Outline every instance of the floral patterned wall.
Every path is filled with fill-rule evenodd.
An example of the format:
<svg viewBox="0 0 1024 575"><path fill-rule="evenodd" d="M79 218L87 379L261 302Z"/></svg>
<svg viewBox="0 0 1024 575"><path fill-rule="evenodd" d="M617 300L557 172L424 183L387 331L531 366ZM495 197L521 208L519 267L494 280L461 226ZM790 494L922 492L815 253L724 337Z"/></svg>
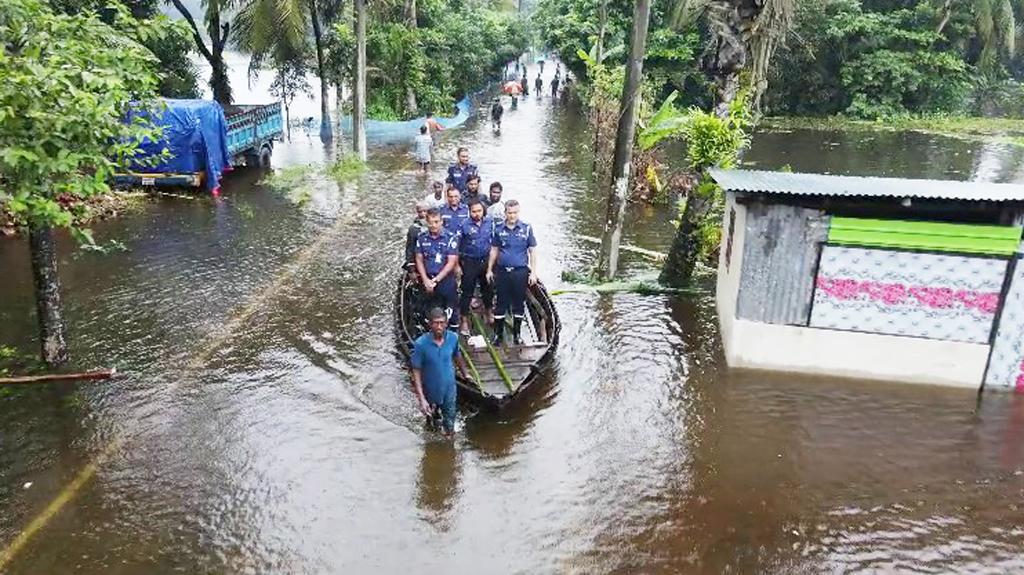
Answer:
<svg viewBox="0 0 1024 575"><path fill-rule="evenodd" d="M810 322L813 327L977 343L988 343L996 314L1008 261L1004 259L825 245L823 249L816 279Z"/></svg>

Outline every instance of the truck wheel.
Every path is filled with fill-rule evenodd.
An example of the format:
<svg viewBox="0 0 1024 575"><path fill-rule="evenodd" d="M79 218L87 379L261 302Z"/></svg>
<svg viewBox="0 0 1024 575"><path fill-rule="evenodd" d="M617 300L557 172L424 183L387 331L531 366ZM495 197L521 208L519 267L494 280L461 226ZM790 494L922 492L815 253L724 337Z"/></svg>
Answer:
<svg viewBox="0 0 1024 575"><path fill-rule="evenodd" d="M263 146L260 151L259 156L259 162L258 166L262 168L269 168L271 164L271 148L268 146Z"/></svg>

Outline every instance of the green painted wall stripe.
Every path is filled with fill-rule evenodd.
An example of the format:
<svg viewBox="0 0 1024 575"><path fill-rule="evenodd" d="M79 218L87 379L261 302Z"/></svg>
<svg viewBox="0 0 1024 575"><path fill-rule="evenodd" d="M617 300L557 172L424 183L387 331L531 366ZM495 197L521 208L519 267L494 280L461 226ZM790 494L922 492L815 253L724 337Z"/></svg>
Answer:
<svg viewBox="0 0 1024 575"><path fill-rule="evenodd" d="M1011 255L1016 251L1021 239L1021 226L972 225L930 222L832 217L828 239L833 244L901 248L934 251L996 255Z"/></svg>

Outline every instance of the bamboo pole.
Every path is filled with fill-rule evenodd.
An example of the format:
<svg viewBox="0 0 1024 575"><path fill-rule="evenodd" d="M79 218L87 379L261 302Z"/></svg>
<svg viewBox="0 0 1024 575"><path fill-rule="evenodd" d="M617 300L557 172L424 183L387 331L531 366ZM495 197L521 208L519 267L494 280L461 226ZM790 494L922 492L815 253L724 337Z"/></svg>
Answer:
<svg viewBox="0 0 1024 575"><path fill-rule="evenodd" d="M0 378L0 385L15 384L23 384L64 381L101 380L110 378L116 374L116 369L112 369L96 370L87 372L66 374L48 374L29 376L17 376Z"/></svg>
<svg viewBox="0 0 1024 575"><path fill-rule="evenodd" d="M495 366L501 376L503 381L511 393L515 391L515 387L505 369L500 357L497 352L488 340L486 336L484 336L485 344L495 364ZM475 327L481 334L485 333L479 319L476 315L472 315L472 319Z"/></svg>
<svg viewBox="0 0 1024 575"><path fill-rule="evenodd" d="M474 380L473 381L475 387L481 391L483 391L480 381L480 375L473 362L470 355L466 350L461 341L458 343L461 354L472 372Z"/></svg>

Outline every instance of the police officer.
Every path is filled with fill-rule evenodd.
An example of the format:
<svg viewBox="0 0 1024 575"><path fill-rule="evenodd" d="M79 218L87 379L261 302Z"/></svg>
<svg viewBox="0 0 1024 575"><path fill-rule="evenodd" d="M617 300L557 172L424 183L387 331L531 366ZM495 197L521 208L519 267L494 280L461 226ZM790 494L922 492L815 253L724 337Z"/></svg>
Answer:
<svg viewBox="0 0 1024 575"><path fill-rule="evenodd" d="M461 202L460 191L453 187L449 187L447 191L447 203L438 210L442 221L443 227L453 234L457 234L461 227L462 223L469 218L468 209L466 205Z"/></svg>
<svg viewBox="0 0 1024 575"><path fill-rule="evenodd" d="M492 316L493 298L492 284L486 280L487 265L493 233L493 220L485 215L485 208L478 198L471 198L468 208L470 217L462 225L459 231L459 247L460 263L462 270L460 308L462 320L460 331L465 335L470 335L469 324L470 304L477 285L480 286L483 303L489 322Z"/></svg>
<svg viewBox="0 0 1024 575"><path fill-rule="evenodd" d="M527 287L536 283L536 259L535 250L536 242L531 225L519 220L519 203L515 200L508 200L505 204L505 219L503 223L495 225L492 235L491 247L486 278L490 282L494 282L497 293L497 305L494 313L495 325L494 345L501 345L503 337L505 316L511 312L513 319L513 340L516 345L521 344L521 327L524 316Z"/></svg>
<svg viewBox="0 0 1024 575"><path fill-rule="evenodd" d="M459 325L458 298L455 276L455 269L458 264L458 249L456 236L443 227L440 215L436 209L427 210L426 221L427 229L419 234L416 247L415 264L418 275L428 295L427 306L438 305L451 311L448 324L451 329L457 329Z"/></svg>
<svg viewBox="0 0 1024 575"><path fill-rule="evenodd" d="M468 148L464 147L459 147L457 151L457 162L449 166L447 174L446 182L452 185L458 189L460 193L464 193L466 189L466 184L469 177L478 173L478 169L476 165L470 163Z"/></svg>

